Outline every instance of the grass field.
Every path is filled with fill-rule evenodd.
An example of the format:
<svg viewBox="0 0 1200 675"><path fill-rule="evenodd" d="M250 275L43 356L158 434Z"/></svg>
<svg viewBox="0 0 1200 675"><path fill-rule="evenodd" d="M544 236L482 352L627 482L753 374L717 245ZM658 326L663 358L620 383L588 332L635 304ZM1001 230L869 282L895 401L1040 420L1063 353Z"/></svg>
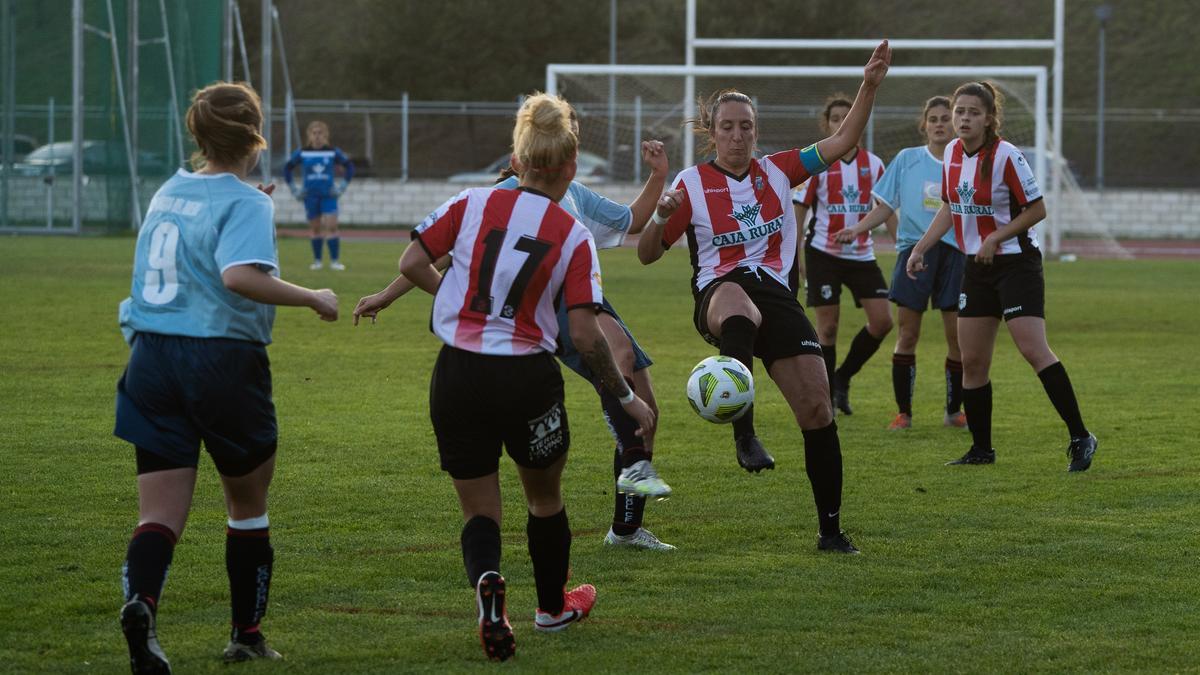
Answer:
<svg viewBox="0 0 1200 675"><path fill-rule="evenodd" d="M602 253L607 292L652 356L662 414L656 465L677 496L647 508L647 527L680 550L667 555L607 550L600 544L611 515L611 443L589 386L565 373L573 442L564 491L574 532L574 581L595 583L600 597L591 618L561 635L535 635L530 622L536 601L525 543L523 502L510 463L503 464L505 558L519 656L501 667L485 663L475 635L473 594L465 585L458 539L461 520L449 481L438 469L427 412L428 376L439 344L427 330L430 300L416 295L400 300L373 325L350 326L349 314L357 299L390 281L401 244L343 243L348 272L308 272L306 240L280 240L285 278L307 285L332 285L342 299L343 320L327 325L306 309L281 309L271 349L282 448L270 508L277 569L264 630L288 661L239 667L239 672L371 672L505 670L552 672L1033 671L1194 670L1200 662L1200 583L1196 582L1200 416L1198 358L1200 276L1195 262L1087 261L1047 265L1049 340L1071 374L1087 423L1101 441L1095 464L1085 475L1066 474L1066 433L1037 380L1002 331L994 364L996 466L943 467L970 445L966 432L941 428L943 346L937 317L929 316L919 354L915 428L903 434L883 431L894 411L890 380L891 336L853 384L854 416L839 418L845 465L844 525L865 553L852 558L815 552L815 521L798 428L759 364L758 430L779 464L775 471L753 477L736 466L729 430L703 423L689 410L682 392L688 369L711 351L691 328L686 254L679 251L644 269L629 249ZM128 293L133 241L127 238L6 238L0 243L3 326L0 343L0 672L121 672L128 666L116 618L121 601L118 573L137 513L132 450L111 435L114 388L128 354L116 325L116 304ZM227 672L219 660L228 624L222 503L215 473L204 458L190 525L176 552L159 617L160 639L178 672ZM841 355L863 320L849 305L843 309Z"/></svg>

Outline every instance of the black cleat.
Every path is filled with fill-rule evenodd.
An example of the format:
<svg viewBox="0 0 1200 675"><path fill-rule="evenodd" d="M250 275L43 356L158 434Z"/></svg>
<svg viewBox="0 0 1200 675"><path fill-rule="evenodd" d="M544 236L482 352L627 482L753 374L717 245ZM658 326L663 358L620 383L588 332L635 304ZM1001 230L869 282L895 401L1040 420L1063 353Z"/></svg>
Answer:
<svg viewBox="0 0 1200 675"><path fill-rule="evenodd" d="M155 675L164 674L169 675L171 671L169 663L157 640L154 614L146 603L136 596L123 606L120 613L120 623L128 645L131 669L133 675Z"/></svg>
<svg viewBox="0 0 1200 675"><path fill-rule="evenodd" d="M765 469L773 469L775 465L773 458L769 455L759 440L756 435L749 434L735 439L736 452L737 460L740 466L749 472L757 473Z"/></svg>
<svg viewBox="0 0 1200 675"><path fill-rule="evenodd" d="M945 465L982 465L995 463L995 449L980 449L973 445L968 452L958 459L947 462Z"/></svg>
<svg viewBox="0 0 1200 675"><path fill-rule="evenodd" d="M846 415L852 415L853 413L849 400L849 390L850 386L848 381L844 381L840 376L835 375L833 384L832 399L833 406L842 413Z"/></svg>
<svg viewBox="0 0 1200 675"><path fill-rule="evenodd" d="M506 613L506 582L498 572L489 571L481 575L476 587L480 641L486 656L491 660L505 661L515 654L515 642L513 632Z"/></svg>
<svg viewBox="0 0 1200 675"><path fill-rule="evenodd" d="M1097 448L1098 442L1095 436L1089 433L1088 437L1072 439L1066 453L1070 459L1068 470L1070 472L1079 472L1086 471L1091 465L1093 456Z"/></svg>
<svg viewBox="0 0 1200 675"><path fill-rule="evenodd" d="M832 535L827 535L819 534L817 544L818 550L838 553L851 554L859 554L860 550L854 545L844 531L840 531L836 534Z"/></svg>

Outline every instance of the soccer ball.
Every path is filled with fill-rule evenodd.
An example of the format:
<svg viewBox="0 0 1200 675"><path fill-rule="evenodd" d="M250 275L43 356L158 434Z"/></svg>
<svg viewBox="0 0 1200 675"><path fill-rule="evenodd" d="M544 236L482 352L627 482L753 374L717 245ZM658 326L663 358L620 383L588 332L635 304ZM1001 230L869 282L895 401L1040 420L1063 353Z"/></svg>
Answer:
<svg viewBox="0 0 1200 675"><path fill-rule="evenodd" d="M698 363L690 374L687 385L687 396L692 407L700 417L714 423L730 423L740 418L748 411L754 400L754 385L752 373L739 360L726 356L711 356Z"/></svg>

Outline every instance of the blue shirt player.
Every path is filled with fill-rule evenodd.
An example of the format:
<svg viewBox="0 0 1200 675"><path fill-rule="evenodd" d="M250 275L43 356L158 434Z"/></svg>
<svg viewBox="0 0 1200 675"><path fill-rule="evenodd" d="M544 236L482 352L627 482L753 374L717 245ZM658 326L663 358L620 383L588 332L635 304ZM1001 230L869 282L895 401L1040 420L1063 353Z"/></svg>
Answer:
<svg viewBox="0 0 1200 675"><path fill-rule="evenodd" d="M136 245L130 295L119 307L120 326L131 347L130 359L117 387L115 435L135 445L140 510L121 575L126 598L120 616L134 672L169 672L169 664L156 636L155 621L165 577L192 500L201 442L221 475L228 501L226 556L232 614L231 638L223 654L225 661L281 658L266 642L259 627L267 608L273 558L266 507L267 491L274 471L277 430L266 344L270 342L275 305L308 306L330 322L337 317L337 297L328 289L313 291L280 280L270 188L257 190L244 182L265 142L261 135L262 114L258 94L247 85L218 82L195 93L186 123L200 150L192 163L201 167L195 174L180 170L153 196Z"/></svg>
<svg viewBox="0 0 1200 675"><path fill-rule="evenodd" d="M899 210L899 223L896 236L898 256L888 297L898 308L899 334L893 356L893 385L898 412L888 428L894 430L910 429L912 422L912 401L916 375L915 351L919 338L923 312L931 306L941 310L948 353L945 360L946 402L943 422L946 427L964 428L968 421L961 410L963 369L957 337L958 302L967 257L958 247L951 230L925 256L927 267L913 280L904 273L912 249L928 229L941 204L942 159L945 147L954 136L951 120L951 101L945 96L935 96L925 103L919 129L926 138L926 145L901 149L872 191L878 204L861 222L839 234L839 241L846 241L877 226Z"/></svg>
<svg viewBox="0 0 1200 675"><path fill-rule="evenodd" d="M285 165L283 173L284 180L295 197L303 200L311 233L311 241L314 259L309 269L322 269L322 243L327 242L330 255L330 269L340 271L346 268L340 261L340 238L338 232L338 199L345 191L354 174L354 164L339 148L330 146L328 125L321 121L312 121L306 129L307 145L295 152ZM302 168L303 182L301 186L293 184L293 173L298 166ZM343 172L340 179L335 175L339 166Z"/></svg>
<svg viewBox="0 0 1200 675"><path fill-rule="evenodd" d="M558 313L559 331L559 358L564 364L596 386L604 413L616 440L614 458L615 498L613 523L604 540L608 545L667 551L676 547L663 542L642 526L646 496L664 496L670 488L659 479L651 463L655 434L635 435L638 425L624 410L619 401L604 391L570 339L566 307L560 304ZM607 199L580 183L572 181L559 205L590 230L598 249L619 247L627 235L641 233L665 185L668 168L668 160L661 141L644 141L641 149L643 159L652 170L638 198L628 206ZM598 319L617 365L638 395L658 414L648 367L653 363L605 297ZM354 311L355 321L361 316L374 316L414 286L401 275L384 290L361 299ZM504 189L517 189L520 180L507 168L496 187ZM572 109L571 120L578 135L578 122Z"/></svg>

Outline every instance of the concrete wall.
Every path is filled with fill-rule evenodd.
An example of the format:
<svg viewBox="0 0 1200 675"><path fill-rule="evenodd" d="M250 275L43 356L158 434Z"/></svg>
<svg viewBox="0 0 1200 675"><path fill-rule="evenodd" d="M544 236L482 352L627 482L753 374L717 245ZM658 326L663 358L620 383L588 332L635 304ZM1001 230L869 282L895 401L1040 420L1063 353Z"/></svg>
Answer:
<svg viewBox="0 0 1200 675"><path fill-rule="evenodd" d="M1109 189L1098 195L1093 191L1064 192L1059 207L1067 235L1108 233L1121 238L1200 239L1200 190L1149 190ZM407 181L365 178L354 181L340 202L340 223L349 226L410 226L419 222L445 201L469 186L438 181ZM12 224L45 224L47 187L41 178L13 176L9 184L9 219ZM86 184L84 197L85 221L104 220L108 202L104 178L94 178ZM274 194L278 225L304 224L303 206L280 184ZM61 226L70 220L70 179L59 177L53 187L55 224ZM600 183L591 186L599 192L626 205L638 195L641 186L629 183ZM142 202L146 204L161 180L141 180Z"/></svg>

